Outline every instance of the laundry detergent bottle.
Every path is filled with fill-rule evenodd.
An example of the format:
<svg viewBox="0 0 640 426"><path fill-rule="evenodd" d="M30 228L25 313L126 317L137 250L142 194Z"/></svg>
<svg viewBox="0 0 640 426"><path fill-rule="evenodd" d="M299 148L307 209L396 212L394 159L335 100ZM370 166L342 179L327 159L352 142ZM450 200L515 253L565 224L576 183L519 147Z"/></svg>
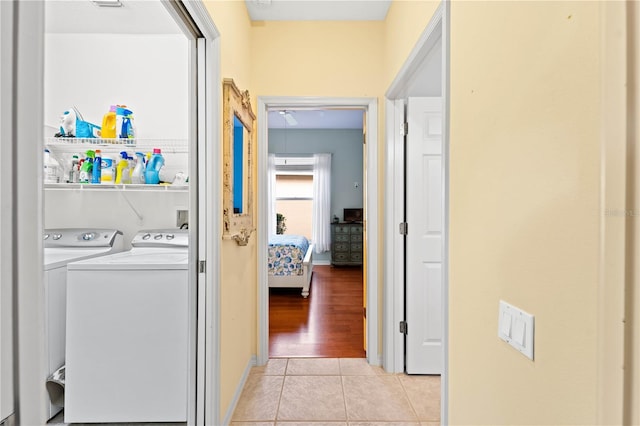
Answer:
<svg viewBox="0 0 640 426"><path fill-rule="evenodd" d="M100 184L101 182L101 175L102 159L102 155L101 150L96 149L95 152L95 156L93 164L93 168L91 182L93 184Z"/></svg>
<svg viewBox="0 0 640 426"><path fill-rule="evenodd" d="M58 183L60 180L60 174L59 176L60 167L59 163L52 157L50 152L47 148L44 151L44 183Z"/></svg>
<svg viewBox="0 0 640 426"><path fill-rule="evenodd" d="M131 179L133 184L145 184L145 155L141 152L136 152L136 164L133 170L131 175Z"/></svg>
<svg viewBox="0 0 640 426"><path fill-rule="evenodd" d="M112 105L109 112L106 113L103 117L101 131L101 138L116 138L116 106Z"/></svg>
<svg viewBox="0 0 640 426"><path fill-rule="evenodd" d="M164 159L159 148L154 148L153 153L146 166L145 173L145 182L148 184L158 184L160 181L159 174L160 170L164 164Z"/></svg>
<svg viewBox="0 0 640 426"><path fill-rule="evenodd" d="M114 183L116 176L116 165L115 160L111 157L106 155L102 157L101 166L101 179L100 177L102 183Z"/></svg>

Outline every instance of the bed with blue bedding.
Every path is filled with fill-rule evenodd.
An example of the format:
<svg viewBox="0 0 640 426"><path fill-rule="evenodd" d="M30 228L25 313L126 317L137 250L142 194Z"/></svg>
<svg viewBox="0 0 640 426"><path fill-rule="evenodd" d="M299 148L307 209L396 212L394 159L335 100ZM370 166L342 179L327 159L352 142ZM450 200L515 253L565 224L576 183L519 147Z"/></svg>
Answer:
<svg viewBox="0 0 640 426"><path fill-rule="evenodd" d="M308 297L310 283L312 272L312 261L313 245L304 236L296 235L272 235L269 240L268 251L268 255L269 287L302 287L302 297Z"/></svg>

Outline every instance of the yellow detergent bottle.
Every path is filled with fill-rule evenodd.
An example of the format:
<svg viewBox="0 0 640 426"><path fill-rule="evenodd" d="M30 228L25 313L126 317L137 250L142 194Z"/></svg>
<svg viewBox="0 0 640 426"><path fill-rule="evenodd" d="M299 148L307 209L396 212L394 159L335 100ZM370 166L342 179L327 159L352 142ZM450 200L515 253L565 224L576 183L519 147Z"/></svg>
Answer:
<svg viewBox="0 0 640 426"><path fill-rule="evenodd" d="M103 118L101 132L101 138L116 138L116 110L117 106L112 105L109 112L104 115Z"/></svg>

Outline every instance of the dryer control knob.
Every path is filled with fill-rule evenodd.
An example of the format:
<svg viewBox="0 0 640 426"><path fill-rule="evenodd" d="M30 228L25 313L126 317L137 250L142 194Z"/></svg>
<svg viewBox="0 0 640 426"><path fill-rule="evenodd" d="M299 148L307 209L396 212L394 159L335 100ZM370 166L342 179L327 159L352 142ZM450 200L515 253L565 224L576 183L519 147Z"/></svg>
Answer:
<svg viewBox="0 0 640 426"><path fill-rule="evenodd" d="M54 239L52 240L58 240L63 236L60 234L53 234L52 238Z"/></svg>
<svg viewBox="0 0 640 426"><path fill-rule="evenodd" d="M142 238L143 240L147 240L151 238L151 235L148 233L147 233L143 235Z"/></svg>
<svg viewBox="0 0 640 426"><path fill-rule="evenodd" d="M154 237L155 240L159 240L162 239L163 235L161 234L156 234Z"/></svg>
<svg viewBox="0 0 640 426"><path fill-rule="evenodd" d="M167 240L173 240L175 236L173 235L175 234L167 234L166 237Z"/></svg>

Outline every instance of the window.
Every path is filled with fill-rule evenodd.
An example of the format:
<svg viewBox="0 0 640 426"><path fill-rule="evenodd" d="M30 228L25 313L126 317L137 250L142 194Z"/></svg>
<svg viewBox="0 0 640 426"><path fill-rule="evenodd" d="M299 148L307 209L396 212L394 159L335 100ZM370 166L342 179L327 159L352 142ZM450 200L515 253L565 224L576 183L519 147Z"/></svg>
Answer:
<svg viewBox="0 0 640 426"><path fill-rule="evenodd" d="M302 235L310 239L312 238L313 191L313 175L307 172L291 172L283 173L277 172L276 177L276 212L284 216L286 228L284 233L289 234Z"/></svg>

